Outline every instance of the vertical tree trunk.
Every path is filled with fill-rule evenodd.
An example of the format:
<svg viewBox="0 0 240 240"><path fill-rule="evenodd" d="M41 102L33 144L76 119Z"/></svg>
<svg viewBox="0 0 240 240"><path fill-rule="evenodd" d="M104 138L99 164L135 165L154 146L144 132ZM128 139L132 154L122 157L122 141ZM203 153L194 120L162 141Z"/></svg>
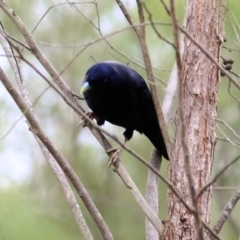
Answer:
<svg viewBox="0 0 240 240"><path fill-rule="evenodd" d="M177 116L177 122L173 153L175 161L170 161L169 175L171 181L181 194L188 205L192 206L192 201L189 189L188 179L185 173L183 148L182 148L181 125L184 124L186 131L185 140L187 144L190 158L191 171L194 181L194 186L197 191L211 180L211 173L214 156L215 140L215 123L217 103L217 95L219 84L219 72L217 68L195 44L190 39L185 36L184 41L184 51L182 61L183 66L182 79L182 109L184 116L184 122L181 124L181 120ZM216 0L192 0L188 2L186 27L186 31L198 42L217 60L220 56L221 34L223 23L223 17L220 10L222 9L220 1ZM167 239L197 239L194 216L190 214L173 193L169 190L169 201L170 223L167 229ZM198 200L198 208L201 219L209 224L210 216L211 188L208 188Z"/></svg>

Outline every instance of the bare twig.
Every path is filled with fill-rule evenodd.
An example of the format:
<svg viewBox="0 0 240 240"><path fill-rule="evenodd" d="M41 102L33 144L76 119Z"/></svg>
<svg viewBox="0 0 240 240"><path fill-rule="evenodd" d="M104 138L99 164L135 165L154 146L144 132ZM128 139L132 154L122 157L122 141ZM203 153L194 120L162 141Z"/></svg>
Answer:
<svg viewBox="0 0 240 240"><path fill-rule="evenodd" d="M238 140L240 140L240 137L232 127L223 120L218 118L217 117L216 121L222 123L225 127L231 131Z"/></svg>
<svg viewBox="0 0 240 240"><path fill-rule="evenodd" d="M232 145L240 149L240 145L239 147L240 144L239 143L234 141L225 134L219 126L218 124L217 127L217 128L222 136L225 137L226 141L227 141Z"/></svg>
<svg viewBox="0 0 240 240"><path fill-rule="evenodd" d="M164 7L166 12L167 12L167 13L171 18L171 13L169 8L167 6L164 0L160 0L160 1Z"/></svg>
<svg viewBox="0 0 240 240"><path fill-rule="evenodd" d="M89 229L82 213L79 205L72 190L70 185L67 180L65 175L60 167L56 161L43 144L36 136L36 139L45 157L56 177L66 197L71 210L72 210L73 214L78 225L85 240L93 240L93 238Z"/></svg>
<svg viewBox="0 0 240 240"><path fill-rule="evenodd" d="M152 19L152 14L149 10L144 2L143 3L142 2L143 6L147 13L149 18L149 20L154 31L158 37L167 43L175 49L177 47L174 44L160 34L161 33L157 30L156 25Z"/></svg>
<svg viewBox="0 0 240 240"><path fill-rule="evenodd" d="M94 4L96 2L92 1L88 1L74 2L68 2L70 1L66 2L60 3L50 6L41 17L37 23L36 25L31 32L32 33L34 33L37 28L46 16L53 8L64 5L74 5L74 6L78 4L83 4L90 3Z"/></svg>
<svg viewBox="0 0 240 240"><path fill-rule="evenodd" d="M232 85L230 80L228 86L228 91L229 95L233 97L236 101L240 102L240 99L234 96L231 91L231 87Z"/></svg>
<svg viewBox="0 0 240 240"><path fill-rule="evenodd" d="M233 51L240 52L240 49L237 49L226 46L222 46L222 48L226 49L230 52Z"/></svg>
<svg viewBox="0 0 240 240"><path fill-rule="evenodd" d="M17 43L21 46L29 51L31 51L31 49L23 43L18 40L5 31L1 23L2 29L2 30L4 33L5 36L6 34L7 39L10 39Z"/></svg>
<svg viewBox="0 0 240 240"><path fill-rule="evenodd" d="M214 181L215 183L217 179L231 166L240 159L240 155L238 156L230 162L217 174L216 175L212 180L212 181L207 184L200 190L196 196L198 198L205 192L203 191L207 191L205 190L212 185L213 185Z"/></svg>
<svg viewBox="0 0 240 240"><path fill-rule="evenodd" d="M6 138L15 127L20 121L24 116L25 115L23 115L19 117L12 125L0 138L0 142L1 141Z"/></svg>
<svg viewBox="0 0 240 240"><path fill-rule="evenodd" d="M215 225L213 229L217 234L220 232L224 224L228 218L231 212L239 200L240 198L240 188L238 188L238 189L233 195L227 203L223 210L219 219Z"/></svg>
<svg viewBox="0 0 240 240"><path fill-rule="evenodd" d="M226 69L222 67L220 63L213 57L212 56L204 47L191 36L184 28L179 25L178 26L178 27L193 43L205 54L207 58L211 60L220 71L224 73L227 78L240 90L240 83L234 79L231 75Z"/></svg>
<svg viewBox="0 0 240 240"><path fill-rule="evenodd" d="M233 191L238 189L238 187L224 186L226 187L218 186L213 186L212 189L218 191L227 191L225 190Z"/></svg>

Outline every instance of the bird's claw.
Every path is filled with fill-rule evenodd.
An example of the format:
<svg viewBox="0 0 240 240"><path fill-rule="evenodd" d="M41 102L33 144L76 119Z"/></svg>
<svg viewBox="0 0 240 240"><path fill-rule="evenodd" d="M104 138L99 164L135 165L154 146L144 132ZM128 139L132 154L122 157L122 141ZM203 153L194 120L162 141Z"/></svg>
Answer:
<svg viewBox="0 0 240 240"><path fill-rule="evenodd" d="M112 154L109 160L109 166L108 166L110 169L111 165L115 164L115 163L119 157L120 154L122 150L122 147L118 146L120 147L115 147L111 148L106 151L108 153L112 153Z"/></svg>
<svg viewBox="0 0 240 240"><path fill-rule="evenodd" d="M86 127L88 124L88 120L82 116L81 119L82 121L79 125L83 127ZM88 112L87 111L86 116L93 120L95 117L93 112Z"/></svg>
<svg viewBox="0 0 240 240"><path fill-rule="evenodd" d="M80 100L84 100L84 98L77 95L72 92L71 91L72 97L73 95L76 99Z"/></svg>

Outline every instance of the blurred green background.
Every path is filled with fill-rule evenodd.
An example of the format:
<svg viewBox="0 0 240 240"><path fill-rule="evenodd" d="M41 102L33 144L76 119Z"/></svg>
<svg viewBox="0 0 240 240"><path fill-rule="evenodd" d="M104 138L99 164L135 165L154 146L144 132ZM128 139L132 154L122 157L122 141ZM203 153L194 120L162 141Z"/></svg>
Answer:
<svg viewBox="0 0 240 240"><path fill-rule="evenodd" d="M28 127L20 112L1 84L0 91L0 197L0 240L36 240L49 239L53 240L82 239L81 234L75 222L66 200L51 170L45 160L32 134L28 131ZM97 41L93 44L89 44L104 35L127 28L128 24L115 2L107 0L98 1L98 5L84 1L74 5L67 3L61 5L58 1L44 0L28 0L22 1L10 0L6 2L17 12L29 30L33 30L40 19L43 18L33 33L34 38L43 52L59 72L63 71L63 77L74 93L78 94L86 70L97 61L111 60L120 61L135 69L146 78L145 72L138 64L143 65L140 47L133 31L129 30L121 31L104 40ZM70 163L81 179L107 223L116 239L145 239L144 228L144 215L125 186L114 172L108 168L108 157L88 129L83 129L77 126L80 120L58 95L50 88L38 99L47 86L46 82L27 65L23 63L22 68L32 103L35 102L34 111L46 132ZM170 46L156 36L149 25L147 31L147 39L155 74L158 78L158 88L161 101L164 96L167 81L174 62L174 51ZM230 51L222 48L222 56L235 59L233 71L239 74L240 52L240 43L239 38L240 30L239 1L231 0L228 5L225 35L227 42L223 45L239 51ZM240 132L240 110L239 102L228 93L228 80L222 77L218 98L218 117L230 125L236 132ZM216 146L215 160L213 168L214 175L226 164L239 154L239 139L235 137L229 129L219 124L221 130L234 142L236 147L226 141L218 140ZM133 179L144 195L148 169L124 151L120 157ZM222 209L235 190L213 190L212 210L211 219L213 225L216 221ZM239 206L237 206L231 215L220 236L226 239L237 239L240 231ZM146 159L150 158L152 146L148 140L142 135L135 133L133 139L127 144ZM224 173L215 185L219 187L237 187L239 183L239 162ZM171 22L159 1L147 1L147 5L152 14L153 20L160 22ZM1 21L6 31L19 40L24 41L18 30L10 19L0 10ZM160 181L160 219L167 219L167 187ZM83 212L95 238L101 240L101 235L79 199ZM165 38L173 40L172 27L157 24L158 29ZM186 1L177 1L176 6L179 22L183 21ZM136 6L134 1L123 1L137 23L138 20ZM45 76L50 77L31 54L25 50L24 54ZM105 128L123 140L122 134L123 129L106 124ZM6 59L1 57L0 62L9 77L13 79L13 75ZM66 67L69 62L85 46L84 50L70 66ZM230 91L235 97L240 98L239 91L232 86ZM161 172L167 177L167 162L164 160ZM170 122L171 139L174 137L174 123ZM219 130L217 130L217 136L224 139ZM85 102L80 103L87 109ZM172 118L176 110L172 110Z"/></svg>

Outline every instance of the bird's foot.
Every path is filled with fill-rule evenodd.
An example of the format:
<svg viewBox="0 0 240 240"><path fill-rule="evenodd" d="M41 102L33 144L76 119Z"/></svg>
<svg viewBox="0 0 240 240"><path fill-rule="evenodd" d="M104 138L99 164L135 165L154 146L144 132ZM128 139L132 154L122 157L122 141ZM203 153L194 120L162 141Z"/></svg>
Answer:
<svg viewBox="0 0 240 240"><path fill-rule="evenodd" d="M73 95L76 99L80 100L84 100L84 98L77 95L72 92L71 91L72 97Z"/></svg>
<svg viewBox="0 0 240 240"><path fill-rule="evenodd" d="M116 162L119 157L120 154L122 150L122 147L120 146L116 147L114 147L107 150L106 152L108 153L112 153L110 158L109 161L109 166L108 166L110 169L111 165L112 165Z"/></svg>
<svg viewBox="0 0 240 240"><path fill-rule="evenodd" d="M81 119L82 120L80 124L79 125L83 127L86 127L88 124L88 120L82 116ZM94 113L92 112L88 112L87 111L86 116L93 120L95 117Z"/></svg>
<svg viewBox="0 0 240 240"><path fill-rule="evenodd" d="M104 124L105 120L104 120L99 117L94 113L93 112L89 112L85 114L87 115L85 116L88 116L91 120L95 119L97 123L97 125L102 126ZM85 127L88 125L88 120L82 116L81 118L82 122L78 125L82 125L80 126Z"/></svg>

